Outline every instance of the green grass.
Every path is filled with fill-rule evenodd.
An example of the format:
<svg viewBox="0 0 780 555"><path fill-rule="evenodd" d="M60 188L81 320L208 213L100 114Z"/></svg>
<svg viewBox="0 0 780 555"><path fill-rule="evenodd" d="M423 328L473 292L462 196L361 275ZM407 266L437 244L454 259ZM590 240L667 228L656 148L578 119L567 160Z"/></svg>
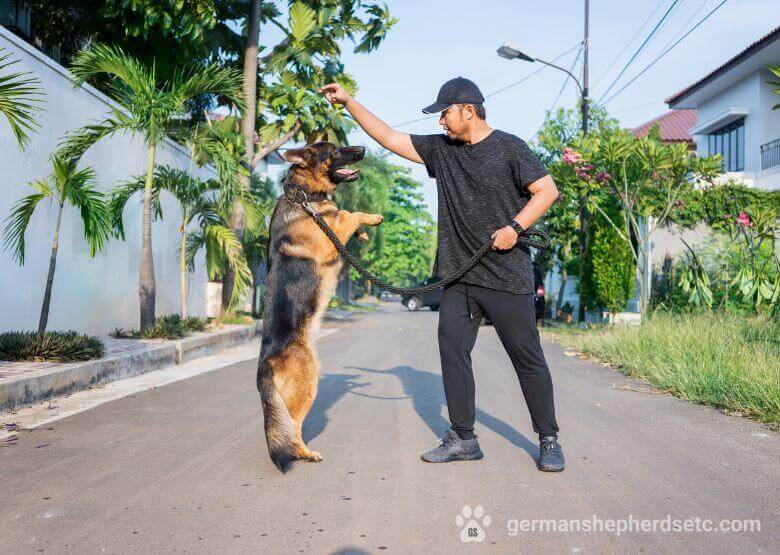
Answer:
<svg viewBox="0 0 780 555"><path fill-rule="evenodd" d="M157 318L154 325L143 333L136 330L125 330L121 328L116 328L110 333L111 337L133 339L176 339L184 337L190 332L195 331L204 331L208 325L208 320L203 318L191 317L183 319L177 314L172 314L163 316Z"/></svg>
<svg viewBox="0 0 780 555"><path fill-rule="evenodd" d="M0 360L9 361L26 361L79 362L102 357L104 353L104 347L99 338L80 334L74 331L60 332L52 331L41 335L36 332L10 332L0 333Z"/></svg>
<svg viewBox="0 0 780 555"><path fill-rule="evenodd" d="M597 326L585 331L573 326L561 326L546 329L545 333L562 344L616 366L627 375L640 378L661 390L691 401L741 413L766 423L776 429L780 428L780 318L750 318L724 314L674 315L656 313L639 326Z"/></svg>
<svg viewBox="0 0 780 555"><path fill-rule="evenodd" d="M225 325L251 325L255 319L247 312L239 311L241 312L228 312L221 315L214 321L218 324Z"/></svg>
<svg viewBox="0 0 780 555"><path fill-rule="evenodd" d="M339 297L333 297L329 303L328 308L349 311L357 311L374 312L378 310L378 304L369 304L370 302L352 301L348 303L343 302Z"/></svg>

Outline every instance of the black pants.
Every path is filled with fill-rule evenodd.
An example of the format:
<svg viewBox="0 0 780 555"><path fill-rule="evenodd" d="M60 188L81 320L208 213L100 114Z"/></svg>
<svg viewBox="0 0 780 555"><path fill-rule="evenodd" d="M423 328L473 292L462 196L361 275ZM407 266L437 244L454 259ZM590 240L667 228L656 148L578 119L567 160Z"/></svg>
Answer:
<svg viewBox="0 0 780 555"><path fill-rule="evenodd" d="M556 435L559 429L555 417L552 379L541 346L535 319L534 295L516 294L458 282L445 288L440 307L438 334L443 380L449 415L453 430L463 439L472 438L475 419L475 388L471 360L471 352L475 344L483 313L488 315L516 371L530 414L534 431L540 435Z"/></svg>

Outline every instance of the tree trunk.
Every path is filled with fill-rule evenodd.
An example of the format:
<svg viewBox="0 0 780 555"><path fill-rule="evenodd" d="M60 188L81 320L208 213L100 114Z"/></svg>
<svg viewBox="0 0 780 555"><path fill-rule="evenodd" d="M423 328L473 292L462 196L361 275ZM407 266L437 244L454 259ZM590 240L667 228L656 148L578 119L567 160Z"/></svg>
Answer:
<svg viewBox="0 0 780 555"><path fill-rule="evenodd" d="M148 166L144 194L141 242L141 255L139 277L140 323L140 331L142 332L153 326L155 321L155 307L156 289L153 260L152 243L152 190L154 174L155 144L150 144L148 151Z"/></svg>
<svg viewBox="0 0 780 555"><path fill-rule="evenodd" d="M559 289L558 296L556 304L556 310L555 312L556 318L558 313L561 309L563 305L563 296L564 296L567 283L567 278L568 274L566 269L562 266L561 273L561 284Z"/></svg>
<svg viewBox="0 0 780 555"><path fill-rule="evenodd" d="M181 229L180 267L181 273L180 279L181 291L181 315L182 319L187 318L187 278L186 257L187 253L186 246L186 227L184 223L187 217L185 212Z"/></svg>
<svg viewBox="0 0 780 555"><path fill-rule="evenodd" d="M344 264L340 271L337 292L337 296L347 305L351 300L351 280L348 265Z"/></svg>
<svg viewBox="0 0 780 555"><path fill-rule="evenodd" d="M250 10L247 41L244 54L243 81L243 93L245 108L241 123L241 127L245 145L245 161L251 173L251 165L254 155L254 140L256 119L257 75L258 63L257 58L262 0L252 0Z"/></svg>
<svg viewBox="0 0 780 555"><path fill-rule="evenodd" d="M566 265L569 259L571 248L571 242L565 242L562 247L561 255L559 262L561 265L561 284L556 304L555 315L557 318L558 313L561 309L563 305L563 297L566 289L568 273L566 267Z"/></svg>
<svg viewBox="0 0 780 555"><path fill-rule="evenodd" d="M579 267L578 276L580 284L584 281L584 267L587 232L587 212L584 195L579 197L579 230L578 241ZM578 314L578 321L583 322L585 319L585 312L584 297L582 291L582 286L580 285Z"/></svg>
<svg viewBox="0 0 780 555"><path fill-rule="evenodd" d="M259 33L262 4L262 0L252 0L247 28L248 35L244 53L243 80L243 94L245 106L241 122L241 130L245 145L244 166L248 173L239 175L241 185L244 191L249 189L251 175L254 170L253 162L254 154L254 141L256 120L258 52ZM245 223L245 216L243 206L238 198L233 200L230 226L238 239L243 243ZM228 266L223 276L223 284L221 301L223 313L227 310L233 292L234 278L232 270Z"/></svg>
<svg viewBox="0 0 780 555"><path fill-rule="evenodd" d="M62 214L64 205L60 202L55 228L55 232L52 244L49 267L43 300L39 322L38 333L43 334L46 330L48 320L50 305L58 248L58 240Z"/></svg>

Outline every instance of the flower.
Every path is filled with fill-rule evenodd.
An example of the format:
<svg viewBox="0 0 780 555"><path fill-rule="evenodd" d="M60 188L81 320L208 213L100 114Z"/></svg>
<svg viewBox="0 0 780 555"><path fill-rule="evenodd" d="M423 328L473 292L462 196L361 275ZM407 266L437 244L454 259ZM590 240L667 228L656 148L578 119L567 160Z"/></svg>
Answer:
<svg viewBox="0 0 780 555"><path fill-rule="evenodd" d="M562 158L565 163L569 165L573 165L581 161L582 159L581 155L570 148L564 148L563 152L563 156Z"/></svg>
<svg viewBox="0 0 780 555"><path fill-rule="evenodd" d="M598 181L602 183L608 182L611 177L609 173L605 171L602 171L597 174L596 179Z"/></svg>
<svg viewBox="0 0 780 555"><path fill-rule="evenodd" d="M736 219L737 223L738 223L744 227L748 227L751 225L751 221L748 215L744 212L740 212L737 218Z"/></svg>

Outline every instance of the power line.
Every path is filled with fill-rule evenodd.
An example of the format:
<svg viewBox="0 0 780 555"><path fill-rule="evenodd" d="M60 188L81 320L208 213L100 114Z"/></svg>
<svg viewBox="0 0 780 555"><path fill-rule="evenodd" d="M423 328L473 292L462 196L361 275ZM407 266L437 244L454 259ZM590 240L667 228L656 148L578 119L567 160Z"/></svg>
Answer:
<svg viewBox="0 0 780 555"><path fill-rule="evenodd" d="M659 54L651 63L646 66L635 76L627 83L617 91L610 96L603 104L604 106L618 95L650 69L668 53L673 49L715 13L721 7L729 0L723 0L709 12L681 37L674 43Z"/></svg>
<svg viewBox="0 0 780 555"><path fill-rule="evenodd" d="M540 68L519 80L509 84L489 94L485 95L485 98L489 98L518 85L530 79L548 67L543 64ZM402 127L414 123L434 118L438 118L440 114L433 114L406 121L392 126L394 128ZM552 61L554 62L565 56L577 48L582 48L582 43L578 43L556 57Z"/></svg>
<svg viewBox="0 0 780 555"><path fill-rule="evenodd" d="M645 27L650 20L651 20L666 1L667 0L660 0L653 12L649 15L628 42L612 61L606 70L601 75L594 84L594 88L598 85L609 72L618 60L625 52Z"/></svg>
<svg viewBox="0 0 780 555"><path fill-rule="evenodd" d="M571 78L571 76L567 74L563 83L556 98L548 111L552 111L555 107L560 99L563 93L568 82ZM573 63L569 70L570 73L573 73L574 69L576 66L579 60L583 50L581 47Z"/></svg>
<svg viewBox="0 0 780 555"><path fill-rule="evenodd" d="M604 97L611 91L614 86L631 65L660 28L675 7L681 0L674 0L673 2L643 42L624 66L619 73L599 99L598 102L600 104Z"/></svg>
<svg viewBox="0 0 780 555"><path fill-rule="evenodd" d="M694 11L680 28L664 47L662 50L666 49L666 48L676 40L688 25L701 11L704 7L710 0L703 0L699 7Z"/></svg>

